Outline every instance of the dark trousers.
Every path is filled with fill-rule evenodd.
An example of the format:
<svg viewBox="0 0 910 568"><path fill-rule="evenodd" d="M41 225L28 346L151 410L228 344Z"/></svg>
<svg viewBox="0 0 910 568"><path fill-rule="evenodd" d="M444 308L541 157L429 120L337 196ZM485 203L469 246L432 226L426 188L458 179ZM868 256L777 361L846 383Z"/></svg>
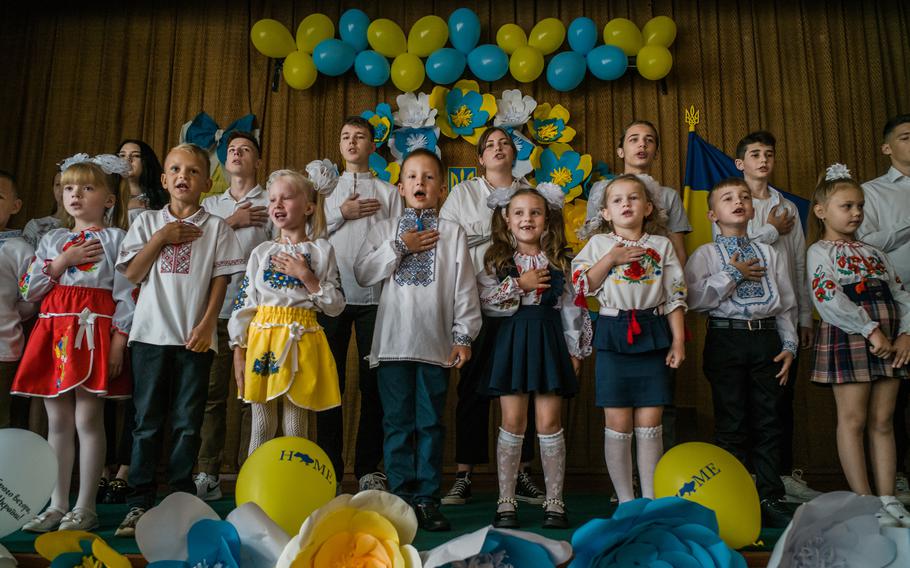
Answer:
<svg viewBox="0 0 910 568"><path fill-rule="evenodd" d="M133 431L135 427L135 409L132 399L124 400L106 400L104 404L104 422L106 441L106 465L111 466L129 465L131 460L133 440ZM118 426L118 411L121 407L123 411L123 420L122 427Z"/></svg>
<svg viewBox="0 0 910 568"><path fill-rule="evenodd" d="M448 369L434 365L407 361L381 362L378 372L379 390L384 412L384 456L390 491L411 503L438 502L442 471L442 458L445 430L443 422L449 375Z"/></svg>
<svg viewBox="0 0 910 568"><path fill-rule="evenodd" d="M348 305L338 317L329 317L318 313L318 320L325 333L337 367L340 390L344 394L348 350L353 326L357 351L360 398L360 415L355 448L354 473L358 479L364 475L377 471L383 456L383 413L377 383L377 372L371 369L365 358L370 352L378 307L374 305ZM343 444L344 439L342 406L317 413L317 443L331 459L338 481L342 480L344 475Z"/></svg>
<svg viewBox="0 0 910 568"><path fill-rule="evenodd" d="M234 379L233 360L233 352L229 345L229 337L226 319L219 319L217 324L218 352L214 356L208 379L207 394L203 421L200 432L201 442L198 458L198 471L213 475L219 475L224 461L224 450L227 431L227 411L230 386Z"/></svg>
<svg viewBox="0 0 910 568"><path fill-rule="evenodd" d="M154 505L156 490L156 470L164 435L165 420L170 412L170 454L168 462L168 483L172 491L195 493L192 472L200 444L200 433L205 405L209 374L214 354L212 350L202 353L194 353L181 346L161 346L133 341L131 350L134 378L133 399L136 411L136 424L133 434L133 449L128 483L135 489L128 499L128 505L148 508Z"/></svg>
<svg viewBox="0 0 910 568"><path fill-rule="evenodd" d="M780 475L791 475L794 465L793 457L794 413L793 407L795 395L795 386L798 379L798 371L799 357L797 353L788 373L788 382L782 389L782 397L779 414L782 431L780 443L780 462L779 471Z"/></svg>
<svg viewBox="0 0 910 568"><path fill-rule="evenodd" d="M757 330L708 329L704 355L704 372L712 387L715 422L715 438L717 445L731 453L747 467L751 464L756 476L757 487L760 499L778 499L784 496L784 487L779 475L780 450L782 433L780 414L784 391L775 375L781 366L772 359L781 352L781 343L776 330Z"/></svg>

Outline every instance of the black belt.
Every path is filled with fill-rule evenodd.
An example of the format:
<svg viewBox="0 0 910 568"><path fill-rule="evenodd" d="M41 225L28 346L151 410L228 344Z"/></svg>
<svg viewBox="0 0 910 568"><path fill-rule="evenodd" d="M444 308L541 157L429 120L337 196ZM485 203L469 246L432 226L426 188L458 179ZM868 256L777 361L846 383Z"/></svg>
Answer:
<svg viewBox="0 0 910 568"><path fill-rule="evenodd" d="M708 319L708 329L727 329L755 331L764 330L776 330L776 319L772 317L756 320L744 320L725 318L716 318L712 317Z"/></svg>

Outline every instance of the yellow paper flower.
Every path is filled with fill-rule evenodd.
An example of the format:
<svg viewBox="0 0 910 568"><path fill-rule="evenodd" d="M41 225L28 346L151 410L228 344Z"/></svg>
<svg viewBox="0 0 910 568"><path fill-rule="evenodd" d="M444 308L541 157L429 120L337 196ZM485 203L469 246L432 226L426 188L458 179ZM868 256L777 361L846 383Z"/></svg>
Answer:
<svg viewBox="0 0 910 568"><path fill-rule="evenodd" d="M590 155L577 153L568 144L554 143L547 147L538 147L532 152L530 160L535 172L535 184L548 183L553 183L560 186L566 194L565 201L569 203L582 193L584 180L590 175L592 168L592 159Z"/></svg>
<svg viewBox="0 0 910 568"><path fill-rule="evenodd" d="M452 138L462 137L471 144L475 144L485 129L487 124L497 112L497 105L495 97L491 94L480 94L478 82L471 80L461 80L455 83L451 90L441 86L436 86L431 93L429 100L430 105L437 110L437 125L445 136Z"/></svg>
<svg viewBox="0 0 910 568"><path fill-rule="evenodd" d="M565 233L568 246L572 249L573 253L577 255L583 247L586 241L582 241L577 234L577 230L584 224L586 217L587 200L577 199L572 202L565 205L563 211L565 226Z"/></svg>
<svg viewBox="0 0 910 568"><path fill-rule="evenodd" d="M408 504L395 495L380 491L364 491L354 495L341 495L311 514L303 524L299 533L288 544L278 561L277 568L420 568L421 562L418 553L411 543L416 533L417 525L415 514Z"/></svg>
<svg viewBox="0 0 910 568"><path fill-rule="evenodd" d="M55 566L78 568L131 568L131 563L126 557L118 553L102 539L96 535L83 531L58 531L42 534L34 542L36 552L44 558L53 562Z"/></svg>
<svg viewBox="0 0 910 568"><path fill-rule="evenodd" d="M572 141L576 135L576 131L567 125L570 117L568 110L560 105L552 106L547 102L536 107L532 117L528 122L528 129L535 141L543 144L560 143L566 143Z"/></svg>

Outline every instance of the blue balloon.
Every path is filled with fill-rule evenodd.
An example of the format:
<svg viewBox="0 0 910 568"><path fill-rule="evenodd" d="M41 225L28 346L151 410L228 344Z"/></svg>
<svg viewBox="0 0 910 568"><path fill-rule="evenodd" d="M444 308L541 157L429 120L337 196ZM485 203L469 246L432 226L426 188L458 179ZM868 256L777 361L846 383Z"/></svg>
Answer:
<svg viewBox="0 0 910 568"><path fill-rule="evenodd" d="M572 21L568 29L568 42L572 50L577 52L582 55L585 55L593 49L598 39L598 32L596 24L592 19L585 17L579 17Z"/></svg>
<svg viewBox="0 0 910 568"><path fill-rule="evenodd" d="M557 90L563 92L571 91L579 85L584 78L586 71L585 57L574 51L565 51L558 54L551 59L547 68L547 80L552 87Z"/></svg>
<svg viewBox="0 0 910 568"><path fill-rule="evenodd" d="M452 48L440 48L432 53L428 58L425 65L427 75L433 83L442 85L454 83L462 76L466 65L466 59L464 54L457 50Z"/></svg>
<svg viewBox="0 0 910 568"><path fill-rule="evenodd" d="M586 56L588 67L592 74L599 79L608 81L617 79L625 73L628 65L628 58L621 48L610 45L601 45L590 51Z"/></svg>
<svg viewBox="0 0 910 568"><path fill-rule="evenodd" d="M509 66L509 57L499 45L485 44L473 49L468 55L467 59L470 70L478 79L485 81L495 81L500 79L508 72Z"/></svg>
<svg viewBox="0 0 910 568"><path fill-rule="evenodd" d="M452 13L448 19L449 37L451 43L454 48L465 54L470 53L478 43L480 35L480 22L475 12L467 8L459 8Z"/></svg>
<svg viewBox="0 0 910 568"><path fill-rule="evenodd" d="M318 71L328 76L337 76L341 75L350 69L354 62L355 56L355 49L349 44L336 38L332 38L321 41L315 48L313 54L313 60Z"/></svg>
<svg viewBox="0 0 910 568"><path fill-rule="evenodd" d="M383 85L388 81L390 74L390 65L387 59L377 52L370 50L360 51L354 61L355 74L362 83L372 87L378 87Z"/></svg>
<svg viewBox="0 0 910 568"><path fill-rule="evenodd" d="M349 9L341 15L338 26L341 39L351 45L358 53L368 48L367 30L370 24L370 20L367 14L361 10L357 9Z"/></svg>

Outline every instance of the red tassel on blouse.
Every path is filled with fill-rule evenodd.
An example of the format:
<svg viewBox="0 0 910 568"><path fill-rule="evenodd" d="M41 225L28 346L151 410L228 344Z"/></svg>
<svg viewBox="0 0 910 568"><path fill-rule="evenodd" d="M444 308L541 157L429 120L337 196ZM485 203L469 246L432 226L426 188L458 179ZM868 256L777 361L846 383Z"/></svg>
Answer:
<svg viewBox="0 0 910 568"><path fill-rule="evenodd" d="M641 329L640 325L637 320L636 313L636 309L629 310L629 320L627 330L627 343L631 345L634 344L634 336L641 334Z"/></svg>
<svg viewBox="0 0 910 568"><path fill-rule="evenodd" d="M859 283L856 284L854 288L857 294L861 294L866 291L866 279L862 278Z"/></svg>

